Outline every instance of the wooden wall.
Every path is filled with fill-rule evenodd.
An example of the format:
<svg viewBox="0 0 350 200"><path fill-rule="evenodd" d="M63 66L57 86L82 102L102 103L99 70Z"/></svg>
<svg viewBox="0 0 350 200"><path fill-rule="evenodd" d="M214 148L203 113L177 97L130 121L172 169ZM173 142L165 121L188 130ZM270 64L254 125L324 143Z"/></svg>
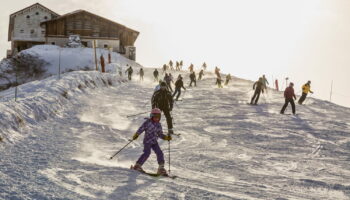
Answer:
<svg viewBox="0 0 350 200"><path fill-rule="evenodd" d="M79 12L79 13L67 15L56 20L46 22L46 34L52 36L68 36L73 34L77 34L83 37L106 38L119 38L122 46L133 46L136 39L138 35L138 33L123 26L113 22L89 13L83 12Z"/></svg>

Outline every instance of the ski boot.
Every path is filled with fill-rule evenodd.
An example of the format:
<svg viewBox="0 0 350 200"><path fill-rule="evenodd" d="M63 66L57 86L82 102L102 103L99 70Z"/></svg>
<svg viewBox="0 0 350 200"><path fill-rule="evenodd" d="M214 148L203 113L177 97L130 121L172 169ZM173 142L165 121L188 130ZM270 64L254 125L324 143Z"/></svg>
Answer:
<svg viewBox="0 0 350 200"><path fill-rule="evenodd" d="M143 170L141 165L137 163L136 162L135 166L132 166L132 169L138 171L142 173L145 173L145 171Z"/></svg>
<svg viewBox="0 0 350 200"><path fill-rule="evenodd" d="M158 169L157 174L163 176L168 176L166 169L164 168L164 164L160 164Z"/></svg>

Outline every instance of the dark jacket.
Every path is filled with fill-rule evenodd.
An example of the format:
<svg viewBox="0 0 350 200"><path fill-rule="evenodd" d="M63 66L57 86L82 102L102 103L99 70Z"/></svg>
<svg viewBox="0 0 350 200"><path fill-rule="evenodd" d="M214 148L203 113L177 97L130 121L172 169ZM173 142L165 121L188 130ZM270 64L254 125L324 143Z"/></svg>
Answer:
<svg viewBox="0 0 350 200"><path fill-rule="evenodd" d="M293 96L295 100L296 98L296 96L295 96L293 87L287 87L284 92L284 97L287 99L293 99Z"/></svg>
<svg viewBox="0 0 350 200"><path fill-rule="evenodd" d="M159 73L156 69L153 73L154 76L158 76Z"/></svg>
<svg viewBox="0 0 350 200"><path fill-rule="evenodd" d="M184 90L186 88L183 86L183 82L182 79L178 79L175 83L175 87L177 88L181 88L181 86Z"/></svg>
<svg viewBox="0 0 350 200"><path fill-rule="evenodd" d="M164 111L164 110L168 110L171 111L173 107L173 99L171 93L167 90L161 89L153 93L151 102L152 104L152 108L158 108Z"/></svg>
<svg viewBox="0 0 350 200"><path fill-rule="evenodd" d="M190 74L190 79L195 81L196 79L196 75L193 73Z"/></svg>
<svg viewBox="0 0 350 200"><path fill-rule="evenodd" d="M264 89L263 88L263 83L260 81L256 81L253 86L253 89L260 90Z"/></svg>

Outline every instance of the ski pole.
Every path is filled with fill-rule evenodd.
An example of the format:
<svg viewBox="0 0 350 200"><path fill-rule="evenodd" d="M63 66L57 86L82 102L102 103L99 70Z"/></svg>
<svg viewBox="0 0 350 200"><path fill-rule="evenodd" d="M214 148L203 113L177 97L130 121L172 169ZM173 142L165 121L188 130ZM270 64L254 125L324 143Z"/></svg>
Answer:
<svg viewBox="0 0 350 200"><path fill-rule="evenodd" d="M129 140L129 142L117 152L112 156L109 158L112 159L118 154L120 153L118 152L120 152L131 143L133 142L133 140Z"/></svg>
<svg viewBox="0 0 350 200"><path fill-rule="evenodd" d="M128 115L127 118L137 116L139 115L148 113L148 111L147 111L145 112L144 112L132 115Z"/></svg>
<svg viewBox="0 0 350 200"><path fill-rule="evenodd" d="M169 158L169 171L168 169L170 175L171 170L170 169L170 160L171 162L170 157L170 141L169 139L168 144ZM170 134L169 135L170 137Z"/></svg>

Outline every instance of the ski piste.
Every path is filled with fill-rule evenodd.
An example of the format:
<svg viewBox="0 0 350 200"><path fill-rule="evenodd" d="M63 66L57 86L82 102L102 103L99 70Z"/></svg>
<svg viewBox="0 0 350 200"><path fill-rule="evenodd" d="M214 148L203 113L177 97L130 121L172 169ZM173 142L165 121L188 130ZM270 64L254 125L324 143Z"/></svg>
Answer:
<svg viewBox="0 0 350 200"><path fill-rule="evenodd" d="M142 174L148 175L152 177L156 177L158 178L165 177L173 179L177 178L177 176L175 175L162 175L155 173L147 172L143 172L133 169L133 164L132 166L131 164L130 169L136 172L138 172Z"/></svg>

